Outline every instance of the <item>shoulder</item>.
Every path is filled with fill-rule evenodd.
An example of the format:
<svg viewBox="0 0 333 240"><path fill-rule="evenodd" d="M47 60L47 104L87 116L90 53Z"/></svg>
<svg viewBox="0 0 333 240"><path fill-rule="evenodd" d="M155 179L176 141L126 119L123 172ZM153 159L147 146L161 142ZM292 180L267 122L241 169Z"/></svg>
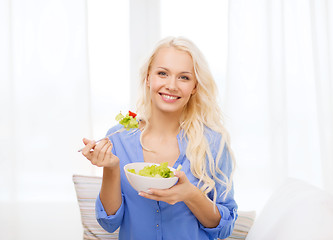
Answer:
<svg viewBox="0 0 333 240"><path fill-rule="evenodd" d="M123 127L121 124L118 124L112 127L107 131L106 136L107 136L117 131Z"/></svg>
<svg viewBox="0 0 333 240"><path fill-rule="evenodd" d="M141 133L140 132L138 129L135 129L125 130L121 124L118 124L108 130L106 136L114 143L121 143L124 145L130 145L134 143L138 138L136 136ZM111 134L116 132L121 129L124 130L110 136Z"/></svg>
<svg viewBox="0 0 333 240"><path fill-rule="evenodd" d="M218 156L220 156L227 161L228 161L232 158L230 158L230 153L229 148L225 139L222 133L216 131L211 129L212 128L205 127L204 134L205 136L211 152L215 158Z"/></svg>
<svg viewBox="0 0 333 240"><path fill-rule="evenodd" d="M207 139L208 144L213 157L218 163L219 169L224 173L230 176L231 173L233 168L234 168L233 163L234 165L232 158L230 150L226 142L226 139L223 138L223 134L206 127L205 130L205 135Z"/></svg>
<svg viewBox="0 0 333 240"><path fill-rule="evenodd" d="M219 146L222 140L222 135L221 133L214 130L206 126L204 128L204 135L206 138L208 142L208 144L212 146L212 145L216 147Z"/></svg>

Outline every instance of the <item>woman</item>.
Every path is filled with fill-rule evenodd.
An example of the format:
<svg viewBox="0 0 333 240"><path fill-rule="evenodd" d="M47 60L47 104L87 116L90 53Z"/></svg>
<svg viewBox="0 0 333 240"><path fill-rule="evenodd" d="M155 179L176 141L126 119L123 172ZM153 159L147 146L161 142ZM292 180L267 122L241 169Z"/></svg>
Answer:
<svg viewBox="0 0 333 240"><path fill-rule="evenodd" d="M140 85L141 95L137 104L137 112L140 117L139 130L133 133L127 131L113 135L110 139L106 139L97 144L93 140L83 139L85 147L81 153L95 165L103 168L103 179L100 193L96 201L96 213L97 219L101 226L108 231L113 232L120 226L119 239L185 239L198 240L222 238L226 238L232 233L237 214L237 205L233 197L233 187L232 178L234 170L234 159L230 147L228 134L222 124L221 112L216 99L216 85L205 61L201 53L193 43L184 38L166 38L159 43L143 67L141 73ZM141 161L156 163L168 162L169 166L176 168L181 164L183 170L175 173L179 178L176 185L166 190L149 189L148 193L142 192L138 194L129 184L123 171L123 166L128 163ZM121 124L109 129L108 134L122 128Z"/></svg>

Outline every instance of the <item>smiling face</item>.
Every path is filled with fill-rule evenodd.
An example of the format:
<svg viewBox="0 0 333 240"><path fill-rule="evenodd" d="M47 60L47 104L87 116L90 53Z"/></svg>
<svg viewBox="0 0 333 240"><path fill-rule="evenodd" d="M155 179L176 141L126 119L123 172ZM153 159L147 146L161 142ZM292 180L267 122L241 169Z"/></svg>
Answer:
<svg viewBox="0 0 333 240"><path fill-rule="evenodd" d="M194 94L196 90L196 80L191 56L187 52L176 49L172 47L165 47L158 50L151 64L148 75L147 81L147 85L149 88L152 104L153 111L160 111L166 113L171 113L180 114L188 102L192 94Z"/></svg>

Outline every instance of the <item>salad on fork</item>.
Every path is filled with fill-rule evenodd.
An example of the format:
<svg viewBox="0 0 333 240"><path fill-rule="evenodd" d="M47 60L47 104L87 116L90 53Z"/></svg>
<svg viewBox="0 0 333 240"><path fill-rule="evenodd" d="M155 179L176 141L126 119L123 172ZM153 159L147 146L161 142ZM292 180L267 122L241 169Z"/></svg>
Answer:
<svg viewBox="0 0 333 240"><path fill-rule="evenodd" d="M128 112L125 116L120 112L115 118L116 121L120 124L124 126L120 129L96 141L96 143L97 143L117 133L119 133L125 131L125 130L128 131L132 129L136 129L139 127L139 123L137 119L136 118L137 114L133 112L129 111ZM77 152L80 152L84 149L82 148Z"/></svg>

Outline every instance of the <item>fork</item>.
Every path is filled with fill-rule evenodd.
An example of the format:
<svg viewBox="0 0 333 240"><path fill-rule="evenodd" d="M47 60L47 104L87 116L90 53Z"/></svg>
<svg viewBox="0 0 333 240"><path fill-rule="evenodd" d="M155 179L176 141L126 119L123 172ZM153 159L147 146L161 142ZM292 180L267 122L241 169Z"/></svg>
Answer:
<svg viewBox="0 0 333 240"><path fill-rule="evenodd" d="M122 132L126 130L125 128L122 128L118 130L110 134L109 134L106 136L96 141L95 143L97 143L117 133L118 133ZM77 151L80 152L84 149L82 148Z"/></svg>

